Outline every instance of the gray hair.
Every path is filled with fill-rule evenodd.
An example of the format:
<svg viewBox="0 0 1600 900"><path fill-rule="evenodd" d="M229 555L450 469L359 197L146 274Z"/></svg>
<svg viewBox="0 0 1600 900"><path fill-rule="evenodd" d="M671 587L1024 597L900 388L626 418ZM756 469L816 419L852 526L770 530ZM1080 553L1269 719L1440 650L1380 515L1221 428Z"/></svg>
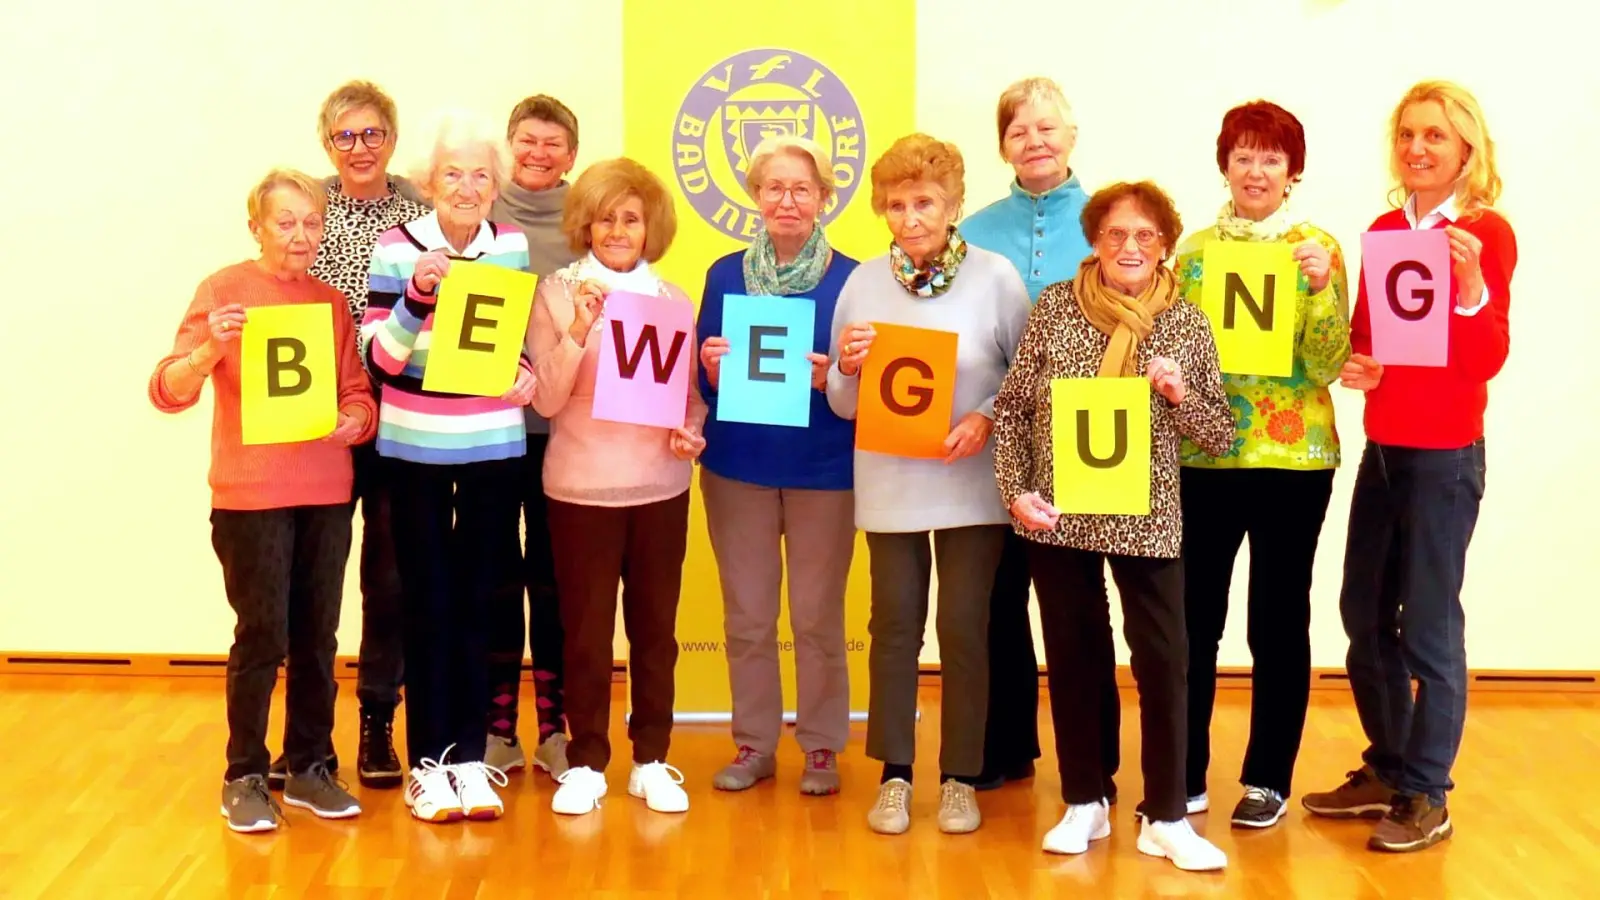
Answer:
<svg viewBox="0 0 1600 900"><path fill-rule="evenodd" d="M512 159L499 126L476 114L461 110L450 110L438 116L431 132L430 147L426 156L413 171L412 179L425 194L431 191L434 176L442 164L453 154L470 149L482 148L488 151L491 163L491 171L496 191L502 190L510 178Z"/></svg>
<svg viewBox="0 0 1600 900"><path fill-rule="evenodd" d="M746 188L753 200L757 197L768 162L780 154L803 156L814 166L824 201L835 192L835 182L831 157L825 149L811 139L791 134L783 134L766 138L759 143L749 158L746 182Z"/></svg>

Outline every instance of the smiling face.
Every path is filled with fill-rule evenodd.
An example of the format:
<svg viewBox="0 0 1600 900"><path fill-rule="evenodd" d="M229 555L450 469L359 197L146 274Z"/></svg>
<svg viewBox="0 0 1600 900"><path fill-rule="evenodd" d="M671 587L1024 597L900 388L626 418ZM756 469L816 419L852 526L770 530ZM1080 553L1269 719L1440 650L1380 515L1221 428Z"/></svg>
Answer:
<svg viewBox="0 0 1600 900"><path fill-rule="evenodd" d="M497 195L493 153L489 147L477 145L449 152L436 163L431 185L431 194L441 225L464 229L475 229L484 221Z"/></svg>
<svg viewBox="0 0 1600 900"><path fill-rule="evenodd" d="M619 202L596 217L589 227L591 248L600 263L614 272L628 272L635 268L644 251L647 235L644 202L638 195L628 194Z"/></svg>
<svg viewBox="0 0 1600 900"><path fill-rule="evenodd" d="M1235 214L1244 218L1259 221L1268 217L1280 207L1285 197L1289 180L1289 158L1282 150L1245 146L1242 141L1229 155L1226 175L1230 188Z"/></svg>
<svg viewBox="0 0 1600 900"><path fill-rule="evenodd" d="M1461 173L1469 153L1466 142L1448 118L1441 103L1432 99L1410 104L1402 111L1396 131L1394 152L1396 165L1404 188L1410 193L1429 195L1448 195ZM1418 210L1419 216L1429 210Z"/></svg>
<svg viewBox="0 0 1600 900"><path fill-rule="evenodd" d="M1053 103L1028 102L1018 107L1005 133L1004 148L1007 161L1012 165L1020 185L1031 192L1039 193L1057 186L1069 176L1068 158L1075 144L1076 128L1064 121L1060 109Z"/></svg>
<svg viewBox="0 0 1600 900"><path fill-rule="evenodd" d="M293 186L278 186L268 193L262 206L259 220L250 223L250 231L260 246L262 263L270 271L293 275L304 275L314 262L324 233L324 216L310 198Z"/></svg>
<svg viewBox="0 0 1600 900"><path fill-rule="evenodd" d="M1094 249L1103 277L1108 284L1131 296L1138 296L1150 283L1165 254L1165 239L1154 220L1143 211L1135 198L1124 198L1113 205L1102 221Z"/></svg>
<svg viewBox="0 0 1600 900"><path fill-rule="evenodd" d="M542 191L557 186L574 165L576 150L566 129L556 123L529 117L518 124L509 142L514 164L512 178L518 186L530 191Z"/></svg>
<svg viewBox="0 0 1600 900"><path fill-rule="evenodd" d="M395 133L372 107L359 107L348 111L335 120L329 134L325 136L325 149L343 185L348 189L360 191L386 183L388 166L395 150ZM333 136L341 136L341 141L353 139L351 149L343 150L335 146ZM384 135L380 145L375 148L367 146L367 139L375 139L379 131Z"/></svg>
<svg viewBox="0 0 1600 900"><path fill-rule="evenodd" d="M885 217L895 243L910 256L915 264L921 266L947 246L949 237L948 229L954 218L954 213L941 186L930 180L904 183L886 190Z"/></svg>

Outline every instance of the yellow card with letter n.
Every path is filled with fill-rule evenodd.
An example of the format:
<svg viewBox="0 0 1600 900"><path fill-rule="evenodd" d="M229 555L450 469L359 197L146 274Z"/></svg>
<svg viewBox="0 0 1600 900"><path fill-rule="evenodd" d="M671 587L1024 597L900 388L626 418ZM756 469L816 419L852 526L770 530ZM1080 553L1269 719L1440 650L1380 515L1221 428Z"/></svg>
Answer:
<svg viewBox="0 0 1600 900"><path fill-rule="evenodd" d="M1151 470L1151 386L1145 378L1108 378L1057 379L1051 383L1054 506L1064 514L1145 516L1150 514Z"/></svg>
<svg viewBox="0 0 1600 900"><path fill-rule="evenodd" d="M251 307L246 312L247 319L240 336L241 439L244 445L282 444L313 440L330 434L337 424L338 394L333 315L345 313L325 303Z"/></svg>
<svg viewBox="0 0 1600 900"><path fill-rule="evenodd" d="M1229 374L1286 377L1293 373L1295 326L1297 317L1299 268L1289 243L1211 240L1204 247L1201 306L1210 321L1223 373Z"/></svg>
<svg viewBox="0 0 1600 900"><path fill-rule="evenodd" d="M498 397L511 388L517 376L518 362L524 343L538 276L526 272L486 263L452 260L447 276L440 282L424 370L423 389L430 391L473 396Z"/></svg>

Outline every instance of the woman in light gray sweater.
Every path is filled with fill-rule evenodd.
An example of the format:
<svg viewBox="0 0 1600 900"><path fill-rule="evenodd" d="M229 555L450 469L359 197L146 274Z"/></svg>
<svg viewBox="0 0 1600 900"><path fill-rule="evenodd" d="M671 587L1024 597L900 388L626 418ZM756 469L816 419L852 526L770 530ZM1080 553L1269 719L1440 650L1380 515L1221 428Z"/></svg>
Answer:
<svg viewBox="0 0 1600 900"><path fill-rule="evenodd" d="M952 224L958 218L964 191L962 157L954 145L917 133L897 141L872 167L873 209L885 218L893 237L888 255L862 263L844 284L835 312L827 395L832 409L843 418L856 419L862 369L877 335L872 323L900 325L955 333L958 347L952 411L942 458L916 458L855 450L856 524L868 537L872 582L868 756L884 763L878 799L867 820L874 831L896 835L908 829L914 749L918 658L926 625L931 559L929 533L938 564L937 628L942 670L940 829L948 833L974 832L981 822L973 787L982 769L988 694L987 637L990 594L1010 518L999 497L993 470L993 404L1030 314L1029 294L1015 267L1001 255L967 245ZM903 389L916 380L916 373L895 374L892 363L885 378ZM864 385L866 391L885 391L885 385Z"/></svg>

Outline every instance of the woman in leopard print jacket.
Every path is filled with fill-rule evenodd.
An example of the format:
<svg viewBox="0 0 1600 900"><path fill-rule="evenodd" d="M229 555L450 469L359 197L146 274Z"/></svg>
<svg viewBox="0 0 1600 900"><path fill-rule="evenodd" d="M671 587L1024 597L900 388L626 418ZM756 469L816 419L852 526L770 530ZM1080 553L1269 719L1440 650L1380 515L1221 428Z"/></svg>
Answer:
<svg viewBox="0 0 1600 900"><path fill-rule="evenodd" d="M1048 852L1083 853L1091 841L1109 836L1108 797L1112 793L1100 746L1118 736L1103 733L1104 703L1115 702L1115 662L1103 570L1107 562L1118 587L1140 700L1145 799L1137 847L1146 854L1171 859L1180 869L1221 869L1226 856L1185 823L1186 642L1180 554L1179 447L1182 436L1212 452L1224 452L1232 442L1233 422L1223 391L1217 353L1206 316L1196 306L1180 301L1173 272L1165 265L1181 233L1181 222L1171 201L1155 184L1116 184L1091 197L1080 219L1093 250L1072 279L1043 290L996 403L996 479L1019 534L1027 538L1031 572L1039 599L1066 815L1043 841ZM1150 495L1147 515L1064 514L1053 505L1052 381L1098 377L1147 379L1150 384Z"/></svg>

